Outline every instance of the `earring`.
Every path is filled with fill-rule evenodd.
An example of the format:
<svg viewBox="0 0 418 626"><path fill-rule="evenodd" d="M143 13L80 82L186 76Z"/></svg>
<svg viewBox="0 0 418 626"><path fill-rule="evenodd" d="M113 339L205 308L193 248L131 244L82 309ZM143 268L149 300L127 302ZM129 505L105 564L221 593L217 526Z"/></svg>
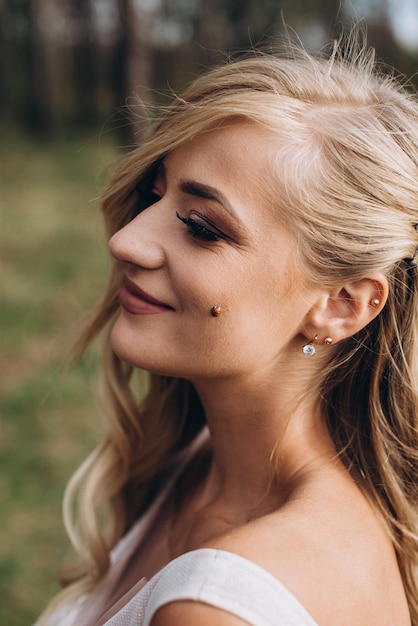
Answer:
<svg viewBox="0 0 418 626"><path fill-rule="evenodd" d="M332 344L333 340L331 337L326 337L324 340L325 344L330 345Z"/></svg>
<svg viewBox="0 0 418 626"><path fill-rule="evenodd" d="M313 340L303 346L302 349L303 354L307 356L312 356L316 354L316 350L313 344L316 340L317 339L317 335L316 335Z"/></svg>
<svg viewBox="0 0 418 626"><path fill-rule="evenodd" d="M376 298L375 298L370 301L371 306L375 308L380 304L380 300Z"/></svg>
<svg viewBox="0 0 418 626"><path fill-rule="evenodd" d="M211 310L211 314L213 317L217 317L221 315L222 311L220 306L216 305L214 306L213 306Z"/></svg>

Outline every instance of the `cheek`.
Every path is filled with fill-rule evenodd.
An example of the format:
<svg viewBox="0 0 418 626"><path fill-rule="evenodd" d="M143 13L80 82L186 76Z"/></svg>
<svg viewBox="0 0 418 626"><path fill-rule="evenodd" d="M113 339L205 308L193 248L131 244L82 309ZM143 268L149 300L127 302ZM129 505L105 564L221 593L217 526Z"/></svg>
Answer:
<svg viewBox="0 0 418 626"><path fill-rule="evenodd" d="M246 283L247 288L241 292L239 300L231 303L231 323L230 332L251 356L253 360L273 359L277 356L282 348L298 334L308 307L303 290L303 285L299 272L288 270L278 274L266 267L255 280L251 280Z"/></svg>
<svg viewBox="0 0 418 626"><path fill-rule="evenodd" d="M218 301L222 311L219 317L208 319L195 330L201 359L206 356L213 364L218 363L219 371L234 373L247 372L256 367L262 368L275 359L288 338L290 327L289 321L293 319L291 311L287 305L285 294L277 284L261 285L260 280L248 281L241 277L230 290L220 293Z"/></svg>
<svg viewBox="0 0 418 626"><path fill-rule="evenodd" d="M173 313L135 318L122 311L114 325L111 336L112 347L123 360L135 366L157 373L181 377L235 375L268 365L275 359L284 345L296 321L292 306L296 277L285 271L279 273L266 264L257 267L253 264L235 264L235 273L229 263L222 263L222 271L210 271L195 264L187 270L182 266L181 280L172 280L179 306ZM211 310L214 305L221 306L221 313L218 317L212 316Z"/></svg>

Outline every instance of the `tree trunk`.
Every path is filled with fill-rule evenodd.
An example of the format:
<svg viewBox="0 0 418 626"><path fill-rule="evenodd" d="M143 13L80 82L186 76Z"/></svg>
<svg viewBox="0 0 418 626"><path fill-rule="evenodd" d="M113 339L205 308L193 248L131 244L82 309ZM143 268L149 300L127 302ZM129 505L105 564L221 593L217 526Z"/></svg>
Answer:
<svg viewBox="0 0 418 626"><path fill-rule="evenodd" d="M53 0L31 0L30 4L31 22L31 60L32 70L29 77L33 101L32 122L35 132L43 139L51 138L56 131L59 114L58 81L59 70L58 65L59 52L56 48L56 41L53 35L53 25L51 21Z"/></svg>
<svg viewBox="0 0 418 626"><path fill-rule="evenodd" d="M153 49L150 34L153 26L151 14L140 8L140 4L136 4L131 0L118 0L121 29L120 37L117 48L115 67L115 80L121 100L120 104L128 108L131 125L126 129L125 136L136 143L140 141L143 131L143 117L142 106L149 107L153 101L152 91L153 57Z"/></svg>
<svg viewBox="0 0 418 626"><path fill-rule="evenodd" d="M96 100L97 88L97 75L95 59L95 51L94 30L92 22L92 9L90 0L72 0L71 5L73 12L73 18L77 28L76 39L73 46L74 72L74 82L76 97L76 105L77 109L75 117L80 123L81 127L87 127L96 122L97 114L97 104Z"/></svg>

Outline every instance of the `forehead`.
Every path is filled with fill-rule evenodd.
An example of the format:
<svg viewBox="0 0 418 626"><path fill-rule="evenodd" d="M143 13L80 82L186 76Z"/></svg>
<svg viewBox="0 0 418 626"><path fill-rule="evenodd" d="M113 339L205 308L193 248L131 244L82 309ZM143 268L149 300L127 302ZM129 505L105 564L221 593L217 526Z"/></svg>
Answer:
<svg viewBox="0 0 418 626"><path fill-rule="evenodd" d="M277 151L277 136L273 139L270 133L255 123L242 121L231 121L218 128L210 129L201 133L184 143L178 148L168 155L164 161L168 175L179 176L215 186L226 193L231 193L237 198L246 199L267 189L266 184L272 179L274 158Z"/></svg>

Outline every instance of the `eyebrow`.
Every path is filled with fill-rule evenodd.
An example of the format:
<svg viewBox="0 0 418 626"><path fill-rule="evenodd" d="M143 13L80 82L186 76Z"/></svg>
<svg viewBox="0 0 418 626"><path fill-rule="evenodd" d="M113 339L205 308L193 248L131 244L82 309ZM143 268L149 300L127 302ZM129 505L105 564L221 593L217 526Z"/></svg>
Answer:
<svg viewBox="0 0 418 626"><path fill-rule="evenodd" d="M236 218L236 214L231 204L224 194L214 187L194 181L183 181L180 185L181 191L190 195L205 199L211 200L216 202L222 206L232 215Z"/></svg>
<svg viewBox="0 0 418 626"><path fill-rule="evenodd" d="M192 196L217 202L220 205L234 218L240 221L236 212L227 197L218 189L209 185L195 181L184 180L180 182L180 189L182 192ZM162 162L159 169L159 173L163 175L166 179L166 166Z"/></svg>

